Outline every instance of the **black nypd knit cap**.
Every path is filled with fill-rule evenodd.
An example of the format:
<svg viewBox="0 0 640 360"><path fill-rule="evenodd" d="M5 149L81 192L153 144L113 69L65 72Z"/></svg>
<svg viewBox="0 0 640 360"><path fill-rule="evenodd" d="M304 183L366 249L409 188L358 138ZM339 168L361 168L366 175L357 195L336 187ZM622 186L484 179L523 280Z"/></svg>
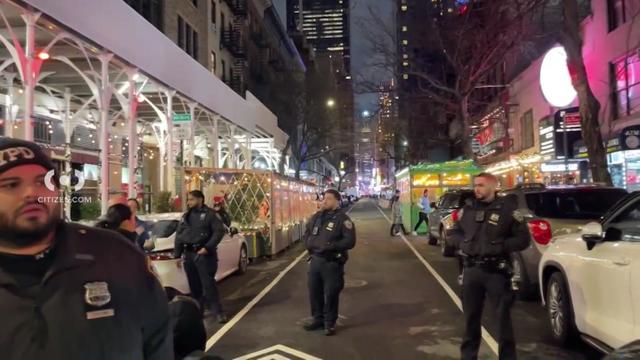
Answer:
<svg viewBox="0 0 640 360"><path fill-rule="evenodd" d="M38 144L23 140L4 137L0 137L0 175L10 169L18 166L31 164L40 165L47 170L51 170L56 169L49 157Z"/></svg>

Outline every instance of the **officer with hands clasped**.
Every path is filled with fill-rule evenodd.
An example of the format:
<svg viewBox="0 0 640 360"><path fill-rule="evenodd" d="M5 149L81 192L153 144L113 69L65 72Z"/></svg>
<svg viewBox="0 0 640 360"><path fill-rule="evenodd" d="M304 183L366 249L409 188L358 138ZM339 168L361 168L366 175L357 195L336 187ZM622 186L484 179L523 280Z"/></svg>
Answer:
<svg viewBox="0 0 640 360"><path fill-rule="evenodd" d="M344 266L348 259L348 250L354 248L356 240L355 227L351 220L339 207L341 197L340 193L334 190L326 190L321 210L312 217L307 226L304 236L305 244L310 255L309 262L308 281L311 310L313 321L303 327L308 331L324 329L327 336L335 335L335 326L338 318L339 296L344 286Z"/></svg>
<svg viewBox="0 0 640 360"><path fill-rule="evenodd" d="M517 284L513 282L510 258L511 253L521 251L529 247L530 237L524 217L518 210L517 201L513 196L497 197L496 192L498 181L494 175L487 173L481 173L474 180L475 200L465 205L458 216L459 220L449 232L450 239L458 245L464 263L462 301L465 320L465 332L461 348L461 359L466 360L477 359L481 338L481 323L485 297L489 298L495 308L498 319L499 339L499 359L516 359L516 349L511 318L511 310L514 300L513 291Z"/></svg>
<svg viewBox="0 0 640 360"><path fill-rule="evenodd" d="M226 232L225 226L222 221L213 210L204 204L204 194L198 190L194 190L188 193L187 200L188 211L184 215L177 228L175 246L175 258L184 257L184 266L192 296L200 301L204 297L204 307L213 312L217 317L218 323L227 323L227 317L223 311L215 278L218 267L217 247L222 240Z"/></svg>

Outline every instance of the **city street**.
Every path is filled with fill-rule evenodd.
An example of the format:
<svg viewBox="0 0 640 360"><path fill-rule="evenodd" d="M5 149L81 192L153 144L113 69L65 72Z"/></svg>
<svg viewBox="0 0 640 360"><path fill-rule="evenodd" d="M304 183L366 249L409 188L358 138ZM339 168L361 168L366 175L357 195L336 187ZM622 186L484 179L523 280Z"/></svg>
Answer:
<svg viewBox="0 0 640 360"><path fill-rule="evenodd" d="M329 338L320 333L307 333L300 327L309 315L306 284L306 257L300 243L272 261L254 264L246 275L233 277L221 283L221 289L231 320L225 327L209 322L209 352L225 359L454 359L459 358L459 347L463 330L463 316L457 305L460 293L456 280L457 268L455 261L442 257L437 247L429 246L423 237L390 237L388 220L373 200L363 199L352 208L350 213L358 232L358 243L346 268L346 287L342 294L338 335ZM551 343L547 328L545 311L537 301L517 303L513 311L514 323L520 359L601 359L598 352L583 344L576 344L570 349L562 349ZM495 339L497 334L487 311L484 324L488 332L484 335L480 359L497 359Z"/></svg>

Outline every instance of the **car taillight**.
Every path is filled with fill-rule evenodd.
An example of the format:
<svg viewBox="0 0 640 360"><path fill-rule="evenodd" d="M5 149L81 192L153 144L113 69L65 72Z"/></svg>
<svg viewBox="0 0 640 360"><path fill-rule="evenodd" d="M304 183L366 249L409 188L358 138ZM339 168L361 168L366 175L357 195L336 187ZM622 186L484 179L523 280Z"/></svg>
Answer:
<svg viewBox="0 0 640 360"><path fill-rule="evenodd" d="M547 245L551 242L552 236L551 226L550 223L544 220L532 220L528 222L529 230L534 241L541 245Z"/></svg>
<svg viewBox="0 0 640 360"><path fill-rule="evenodd" d="M453 222L457 222L459 219L460 209L459 209L452 211L451 217Z"/></svg>
<svg viewBox="0 0 640 360"><path fill-rule="evenodd" d="M173 251L169 250L170 251L164 251L151 253L149 254L149 258L154 261L171 260L174 258L173 255Z"/></svg>

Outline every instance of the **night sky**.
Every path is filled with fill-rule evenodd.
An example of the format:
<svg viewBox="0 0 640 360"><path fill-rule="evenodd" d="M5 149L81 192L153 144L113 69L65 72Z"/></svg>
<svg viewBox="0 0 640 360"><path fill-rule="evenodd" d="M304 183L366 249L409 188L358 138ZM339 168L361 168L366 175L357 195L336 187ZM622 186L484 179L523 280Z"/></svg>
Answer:
<svg viewBox="0 0 640 360"><path fill-rule="evenodd" d="M366 59L376 55L371 52L368 45L363 40L363 31L367 30L360 26L358 19L369 18L369 6L387 21L386 26L394 26L395 20L395 0L351 0L351 40L352 62L352 72L356 81L357 79L356 74L364 72L373 80L377 81L391 80L381 76L375 72L367 69L366 63ZM377 106L377 94L355 94L355 110L358 115L364 110L375 111Z"/></svg>

